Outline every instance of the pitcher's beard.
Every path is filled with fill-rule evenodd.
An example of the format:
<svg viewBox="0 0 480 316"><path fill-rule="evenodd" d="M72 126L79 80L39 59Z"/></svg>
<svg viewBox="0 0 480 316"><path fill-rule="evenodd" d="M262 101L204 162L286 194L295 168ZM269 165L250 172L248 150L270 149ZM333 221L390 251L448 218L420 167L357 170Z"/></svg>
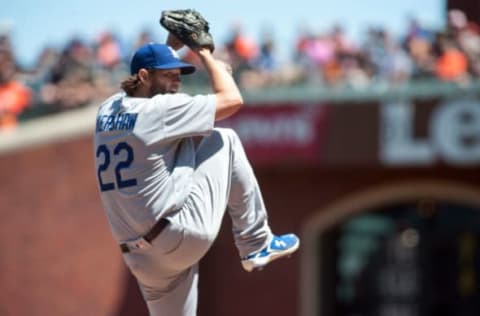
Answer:
<svg viewBox="0 0 480 316"><path fill-rule="evenodd" d="M152 97L158 94L173 94L178 93L178 92L180 89L179 85L174 87L169 88L171 89L167 89L165 88L159 89L156 87L151 87L149 93L150 97Z"/></svg>

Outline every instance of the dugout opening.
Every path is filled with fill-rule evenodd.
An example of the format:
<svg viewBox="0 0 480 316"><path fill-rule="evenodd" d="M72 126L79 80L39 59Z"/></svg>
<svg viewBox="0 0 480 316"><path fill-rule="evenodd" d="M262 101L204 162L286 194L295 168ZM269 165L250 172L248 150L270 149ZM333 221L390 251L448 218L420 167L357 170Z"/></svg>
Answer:
<svg viewBox="0 0 480 316"><path fill-rule="evenodd" d="M430 181L414 181L369 189L345 198L331 206L318 210L305 226L303 237L301 298L302 302L301 316L329 315L334 316L385 316L480 315L480 293L478 285L480 280L480 189L459 183Z"/></svg>

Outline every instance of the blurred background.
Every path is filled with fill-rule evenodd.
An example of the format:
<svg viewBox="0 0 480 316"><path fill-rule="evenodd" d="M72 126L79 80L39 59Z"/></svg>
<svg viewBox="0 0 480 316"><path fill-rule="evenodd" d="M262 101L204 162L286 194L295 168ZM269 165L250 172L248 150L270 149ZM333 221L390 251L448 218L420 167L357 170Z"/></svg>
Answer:
<svg viewBox="0 0 480 316"><path fill-rule="evenodd" d="M92 140L96 108L103 99L118 91L120 82L128 75L129 59L137 47L150 41L165 42L166 34L157 23L161 9L195 8L209 20L216 43L215 57L230 63L247 104L242 110L219 125L234 128L240 136L260 182L274 232L297 232L303 241L299 252L290 259L276 262L260 273L243 272L232 240L230 219L226 218L218 239L200 265L199 316L281 315L290 316L480 316L480 2L472 0L380 1L299 1L285 4L247 0L222 6L212 1L194 1L122 3L110 1L18 1L0 4L0 173L3 179L0 190L0 315L100 315L113 316L148 315L136 283L126 268L113 240L98 197ZM181 49L181 58L198 66L197 74L183 77L184 93L209 93L208 77L191 50Z"/></svg>

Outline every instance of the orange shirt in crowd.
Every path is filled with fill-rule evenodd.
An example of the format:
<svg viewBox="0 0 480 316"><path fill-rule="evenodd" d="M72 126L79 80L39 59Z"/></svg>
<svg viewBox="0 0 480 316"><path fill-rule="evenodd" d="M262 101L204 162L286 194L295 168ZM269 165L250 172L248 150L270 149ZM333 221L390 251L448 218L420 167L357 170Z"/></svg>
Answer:
<svg viewBox="0 0 480 316"><path fill-rule="evenodd" d="M443 80L453 80L457 79L466 74L468 65L468 62L466 57L463 53L456 49L449 49L441 56L439 58L436 63L436 72L438 77Z"/></svg>
<svg viewBox="0 0 480 316"><path fill-rule="evenodd" d="M18 82L12 81L7 83L0 85L0 130L5 129L12 128L17 125L17 118L20 113L28 106L29 106L32 98L30 90Z"/></svg>
<svg viewBox="0 0 480 316"><path fill-rule="evenodd" d="M242 58L246 60L252 60L258 53L258 49L254 41L247 37L242 35L238 35L234 41L234 48L237 54Z"/></svg>

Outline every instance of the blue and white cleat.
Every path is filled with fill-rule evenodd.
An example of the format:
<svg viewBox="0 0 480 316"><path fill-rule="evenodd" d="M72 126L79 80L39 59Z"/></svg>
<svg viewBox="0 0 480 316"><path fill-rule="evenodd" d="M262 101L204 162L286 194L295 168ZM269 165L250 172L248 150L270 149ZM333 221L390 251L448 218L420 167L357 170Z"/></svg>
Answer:
<svg viewBox="0 0 480 316"><path fill-rule="evenodd" d="M256 269L261 270L269 263L274 260L287 256L289 256L297 250L299 246L300 242L299 238L294 234L287 234L279 236L274 235L269 245L260 251L249 255L246 257L242 258L241 263L243 267L246 271L250 272Z"/></svg>

